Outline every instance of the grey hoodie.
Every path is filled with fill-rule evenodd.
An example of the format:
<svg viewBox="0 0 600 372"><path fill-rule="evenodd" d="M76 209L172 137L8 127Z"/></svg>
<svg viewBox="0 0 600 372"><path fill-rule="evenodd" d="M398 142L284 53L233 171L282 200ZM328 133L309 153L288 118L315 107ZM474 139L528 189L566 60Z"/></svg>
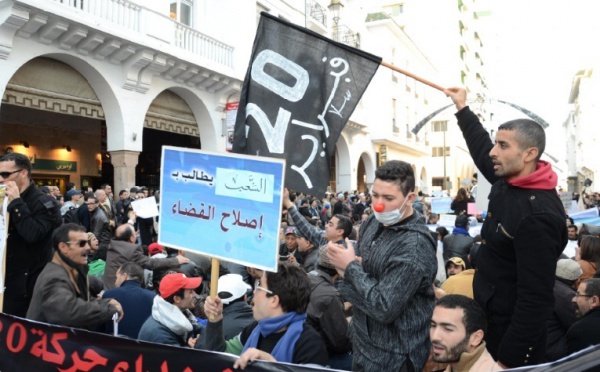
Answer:
<svg viewBox="0 0 600 372"><path fill-rule="evenodd" d="M362 265L357 262L352 262L345 271L344 282L340 290L342 298L354 304L354 314L350 327L350 334L355 355L355 361L363 366L366 371L379 370L398 370L408 357L416 370L421 370L427 361L430 348L429 334L430 322L435 302L433 283L437 272L436 244L425 223L425 217L415 210L413 215L399 224L385 227L372 215L362 224L355 249L357 255L362 257Z"/></svg>

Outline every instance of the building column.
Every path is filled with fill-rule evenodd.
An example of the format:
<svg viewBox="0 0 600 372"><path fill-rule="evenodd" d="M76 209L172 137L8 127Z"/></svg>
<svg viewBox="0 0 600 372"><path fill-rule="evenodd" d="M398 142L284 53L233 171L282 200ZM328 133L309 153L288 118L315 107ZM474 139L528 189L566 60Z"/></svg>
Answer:
<svg viewBox="0 0 600 372"><path fill-rule="evenodd" d="M128 190L135 185L136 170L136 166L138 163L138 159L140 152L136 151L122 150L117 151L111 151L111 162L114 168L114 183L113 188L115 196L116 197L120 191L124 189Z"/></svg>

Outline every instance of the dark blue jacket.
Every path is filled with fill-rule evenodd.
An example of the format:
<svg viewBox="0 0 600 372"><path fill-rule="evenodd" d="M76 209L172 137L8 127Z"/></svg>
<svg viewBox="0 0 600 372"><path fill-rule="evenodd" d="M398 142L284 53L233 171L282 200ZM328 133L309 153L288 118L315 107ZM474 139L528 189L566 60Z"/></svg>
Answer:
<svg viewBox="0 0 600 372"><path fill-rule="evenodd" d="M156 295L154 292L142 288L138 282L134 280L126 280L120 287L109 290L103 293L103 298L115 298L121 305L125 314L118 326L119 334L127 336L131 338L136 339L141 328L146 319L151 315L153 300ZM106 333L113 334L113 324L110 320L106 325Z"/></svg>

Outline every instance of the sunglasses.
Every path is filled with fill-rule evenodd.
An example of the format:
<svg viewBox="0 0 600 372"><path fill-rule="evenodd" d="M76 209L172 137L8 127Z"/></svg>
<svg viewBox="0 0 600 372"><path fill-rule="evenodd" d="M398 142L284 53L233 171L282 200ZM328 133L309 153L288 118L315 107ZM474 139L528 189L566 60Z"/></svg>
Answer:
<svg viewBox="0 0 600 372"><path fill-rule="evenodd" d="M12 174L22 171L24 169L21 169L10 172L8 171L2 172L0 172L0 176L3 178L7 178Z"/></svg>
<svg viewBox="0 0 600 372"><path fill-rule="evenodd" d="M78 241L71 242L71 241L64 242L67 244L76 244L81 248L85 247L88 243L88 241L86 240L80 240Z"/></svg>

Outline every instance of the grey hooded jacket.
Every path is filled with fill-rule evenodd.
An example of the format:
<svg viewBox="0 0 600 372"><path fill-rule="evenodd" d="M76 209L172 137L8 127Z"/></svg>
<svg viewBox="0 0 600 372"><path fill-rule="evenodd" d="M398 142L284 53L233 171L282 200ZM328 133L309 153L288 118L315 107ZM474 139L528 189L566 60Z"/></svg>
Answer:
<svg viewBox="0 0 600 372"><path fill-rule="evenodd" d="M408 358L416 370L421 370L426 363L430 349L429 330L435 300L433 285L437 270L436 245L425 223L425 217L415 210L413 215L395 225L385 227L372 215L362 224L355 249L357 255L362 257L362 265L353 261L346 269L343 284L340 289L341 297L354 305L354 314L350 327L350 335L354 351L354 360L364 367L365 371L380 370L398 370Z"/></svg>

